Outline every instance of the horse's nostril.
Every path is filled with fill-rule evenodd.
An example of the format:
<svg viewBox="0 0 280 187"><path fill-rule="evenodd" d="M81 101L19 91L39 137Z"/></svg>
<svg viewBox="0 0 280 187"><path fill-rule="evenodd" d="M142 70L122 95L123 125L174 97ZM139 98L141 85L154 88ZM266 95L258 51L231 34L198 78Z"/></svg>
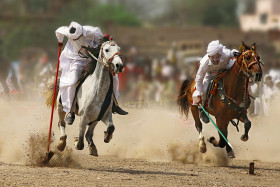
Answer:
<svg viewBox="0 0 280 187"><path fill-rule="evenodd" d="M116 68L119 68L121 66L118 64L116 64Z"/></svg>

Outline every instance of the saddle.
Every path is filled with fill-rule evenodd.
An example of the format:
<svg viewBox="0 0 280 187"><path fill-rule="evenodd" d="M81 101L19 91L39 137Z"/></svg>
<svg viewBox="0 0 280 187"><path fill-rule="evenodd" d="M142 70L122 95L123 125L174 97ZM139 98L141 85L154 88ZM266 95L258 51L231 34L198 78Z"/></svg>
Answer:
<svg viewBox="0 0 280 187"><path fill-rule="evenodd" d="M222 69L224 70L222 70L211 80L209 85L208 86L206 94L206 103L211 109L212 107L212 96L216 93L217 89L217 88L222 87L223 87L222 83L221 81L224 76L225 76L226 72L226 70Z"/></svg>

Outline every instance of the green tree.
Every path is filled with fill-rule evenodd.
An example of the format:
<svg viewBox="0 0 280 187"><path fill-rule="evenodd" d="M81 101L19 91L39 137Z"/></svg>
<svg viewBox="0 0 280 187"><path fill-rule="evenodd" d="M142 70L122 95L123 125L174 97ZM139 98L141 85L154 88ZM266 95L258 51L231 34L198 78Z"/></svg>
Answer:
<svg viewBox="0 0 280 187"><path fill-rule="evenodd" d="M102 4L104 5L93 6L89 11L89 19L98 24L103 24L109 21L110 22L112 22L117 25L135 26L139 26L140 25L140 21L138 20L136 16L126 10L124 6L120 5L108 4Z"/></svg>
<svg viewBox="0 0 280 187"><path fill-rule="evenodd" d="M236 7L236 0L170 0L169 4L169 11L162 17L162 21L156 20L161 23L165 21L172 24L181 25L183 24L188 25L196 25L203 26L201 25L210 26L218 26L220 27L237 26Z"/></svg>
<svg viewBox="0 0 280 187"><path fill-rule="evenodd" d="M134 14L127 11L122 5L98 4L96 0L84 0L83 2L71 0L63 0L64 3L58 2L58 5L56 4L57 11L53 11L52 7L50 2L55 2L52 0L49 1L45 0L21 0L19 4L17 0L13 1L9 1L9 6L10 6L22 11L13 11L12 17L9 17L9 22L4 19L0 19L0 30L4 31L4 37L0 37L0 48L3 55L11 59L15 59L18 58L21 50L28 47L35 47L42 48L47 51L52 50L57 42L54 32L57 28L64 25L69 25L71 21L76 21L83 25L92 25L101 27L108 21L112 22L116 25L122 25L137 26L141 24ZM0 16L5 17L4 13L0 15ZM10 16L10 11L6 11Z"/></svg>

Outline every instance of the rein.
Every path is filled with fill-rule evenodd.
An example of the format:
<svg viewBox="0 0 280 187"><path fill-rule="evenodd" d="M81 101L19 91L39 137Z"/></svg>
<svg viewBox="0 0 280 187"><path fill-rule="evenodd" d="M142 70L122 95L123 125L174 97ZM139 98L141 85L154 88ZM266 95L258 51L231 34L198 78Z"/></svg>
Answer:
<svg viewBox="0 0 280 187"><path fill-rule="evenodd" d="M241 102L235 100L227 95L226 94L224 87L224 84L223 79L220 79L218 83L218 88L216 89L220 91L219 97L220 95L220 100L224 103L228 105L228 108L233 108L233 110L237 111L237 117L236 115L237 123L236 123L232 120L230 120L233 125L237 128L237 131L239 131L238 126L239 121L241 116L242 116L242 113L246 112L246 111L249 107L250 103L248 99L250 95L249 96L248 88L249 78L245 78L245 86L244 84L245 91ZM220 86L219 84L220 81Z"/></svg>
<svg viewBox="0 0 280 187"><path fill-rule="evenodd" d="M254 55L254 53L251 49L250 51L249 50L247 51L242 53L242 62L241 67L238 62L238 58L236 58L236 60L233 69L234 67L234 72L238 75L236 76L240 76L241 71L244 73L245 77L243 76L241 76L243 81L244 81L244 85L243 86L245 91L241 102L238 102L234 99L226 95L224 90L223 89L225 98L227 98L229 104L233 104L233 106L235 105L234 109L239 111L240 114L248 108L250 106L246 106L247 100L250 96L249 93L248 88L251 76L249 75L250 67L255 64L259 62L257 60L255 57L255 61L251 62L248 66L245 59L245 54L247 53L251 51ZM240 69L239 72L237 72L236 67ZM244 71L244 67L246 68Z"/></svg>
<svg viewBox="0 0 280 187"><path fill-rule="evenodd" d="M264 65L258 60L257 60L255 56L256 56L254 51L252 50L248 50L246 51L241 54L242 58L242 60L241 67L238 62L238 58L236 58L236 61L234 65L234 69L235 73L239 76L240 72L242 71L247 78L251 78L250 74L249 76L250 68L250 67L256 64L260 65L260 64ZM252 56L254 56L255 60L248 64L250 65L247 65L245 58L245 54L250 53L248 52L252 52ZM235 68L236 64L239 69L240 69L238 73L237 72Z"/></svg>
<svg viewBox="0 0 280 187"><path fill-rule="evenodd" d="M242 85L244 88L244 93L241 101L237 101L237 100L232 98L227 95L225 89L223 79L219 79L221 80L221 83L218 89L220 92L221 90L220 97L220 98L222 102L227 104L229 108L232 107L236 112L237 110L237 121L238 119L237 126L239 121L239 120L242 115L242 113L248 109L250 101L249 103L249 99L250 97L249 93L248 88L251 76L249 75L250 67L255 64L260 62L256 60L247 65L245 57L245 54L250 51L247 51L242 53L242 63L243 64L239 65L237 57L233 68L234 71L237 76L240 76L241 71L245 76L241 76L242 78ZM239 71L236 69L239 68ZM245 70L243 69L246 68Z"/></svg>
<svg viewBox="0 0 280 187"><path fill-rule="evenodd" d="M87 51L91 57L98 61L99 62L104 65L105 68L109 70L112 75L115 76L115 74L112 68L112 62L115 56L119 55L121 59L121 55L122 56L120 52L117 52L111 56L111 57L107 59L104 54L103 49L103 45L106 43L110 42L110 45L114 45L113 44L115 45L115 43L111 44L112 42L113 41L108 41L104 43L103 43L100 49L101 54L101 58L105 60L106 62L106 63L102 60L100 60L93 55L89 50Z"/></svg>

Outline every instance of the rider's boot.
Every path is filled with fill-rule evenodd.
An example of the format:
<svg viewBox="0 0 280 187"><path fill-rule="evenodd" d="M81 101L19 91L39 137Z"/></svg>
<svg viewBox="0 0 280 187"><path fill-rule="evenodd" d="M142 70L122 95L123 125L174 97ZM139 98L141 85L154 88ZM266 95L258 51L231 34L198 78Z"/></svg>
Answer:
<svg viewBox="0 0 280 187"><path fill-rule="evenodd" d="M116 106L115 102L113 102L112 111L112 113L116 114L116 113L120 115L126 115L129 113L127 112L122 109L117 105Z"/></svg>
<svg viewBox="0 0 280 187"><path fill-rule="evenodd" d="M73 112L69 112L66 116L65 121L68 125L72 125L75 119L75 113Z"/></svg>

